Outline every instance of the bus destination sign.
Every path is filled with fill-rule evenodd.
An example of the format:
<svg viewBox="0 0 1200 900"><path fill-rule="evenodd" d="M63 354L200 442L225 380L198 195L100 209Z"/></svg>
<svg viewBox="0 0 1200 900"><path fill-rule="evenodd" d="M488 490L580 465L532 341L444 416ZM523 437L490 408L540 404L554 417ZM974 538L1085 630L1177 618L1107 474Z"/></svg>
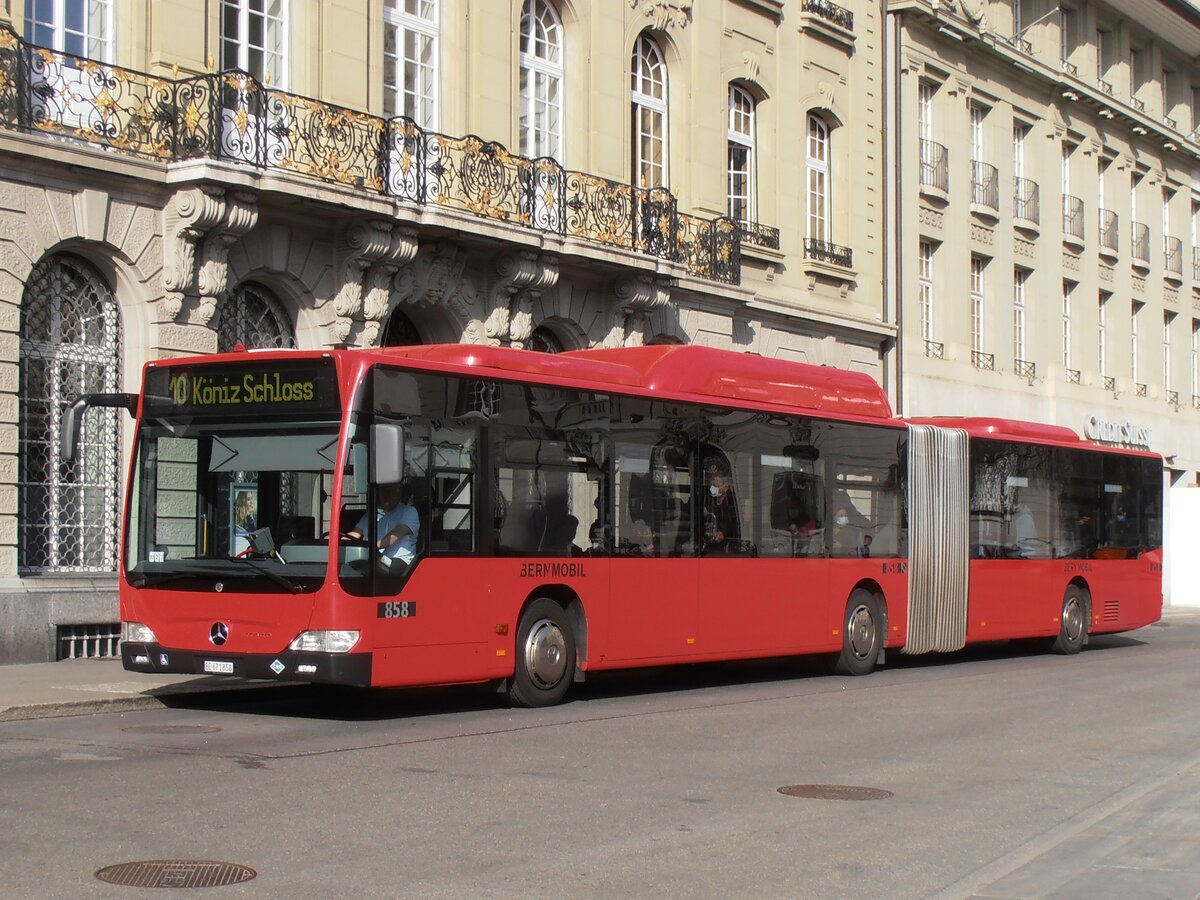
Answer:
<svg viewBox="0 0 1200 900"><path fill-rule="evenodd" d="M147 373L143 413L148 416L163 415L261 414L275 412L307 412L339 409L339 400L335 371L331 361L312 361L251 364L234 366L220 365L165 366L152 369Z"/></svg>

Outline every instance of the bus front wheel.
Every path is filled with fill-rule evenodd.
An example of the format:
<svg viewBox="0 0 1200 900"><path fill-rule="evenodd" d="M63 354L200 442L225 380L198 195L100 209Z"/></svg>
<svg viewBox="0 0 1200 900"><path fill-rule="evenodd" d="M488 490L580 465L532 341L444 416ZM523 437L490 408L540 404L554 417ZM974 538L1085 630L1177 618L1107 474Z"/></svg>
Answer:
<svg viewBox="0 0 1200 900"><path fill-rule="evenodd" d="M564 610L557 602L545 597L536 599L527 606L521 617L517 632L515 670L509 686L508 694L513 705L525 707L542 707L554 705L563 699L573 679L576 662L576 647L575 638Z"/></svg>
<svg viewBox="0 0 1200 900"><path fill-rule="evenodd" d="M876 598L867 590L860 588L853 591L847 603L843 627L843 646L834 667L835 673L843 675L864 675L873 671L879 657L882 638L882 618Z"/></svg>
<svg viewBox="0 0 1200 900"><path fill-rule="evenodd" d="M1088 593L1077 585L1070 585L1065 592L1060 620L1060 631L1050 647L1052 652L1065 655L1079 653L1086 639L1088 619Z"/></svg>

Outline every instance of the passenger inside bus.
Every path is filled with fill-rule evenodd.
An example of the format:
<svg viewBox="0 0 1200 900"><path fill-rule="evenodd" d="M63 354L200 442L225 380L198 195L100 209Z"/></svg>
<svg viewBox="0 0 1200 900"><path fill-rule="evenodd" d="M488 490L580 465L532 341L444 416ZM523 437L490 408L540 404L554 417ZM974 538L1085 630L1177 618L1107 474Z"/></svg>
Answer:
<svg viewBox="0 0 1200 900"><path fill-rule="evenodd" d="M837 556L849 556L856 555L857 549L860 545L859 538L860 529L852 524L847 507L839 507L835 514L833 532L833 553Z"/></svg>
<svg viewBox="0 0 1200 900"><path fill-rule="evenodd" d="M376 534L377 546L384 563L391 566L397 560L410 566L414 558L420 525L417 510L411 503L413 491L411 482L406 481L400 483L382 484L377 487ZM365 512L353 530L347 533L347 537L358 540L363 539L368 532L368 518Z"/></svg>
<svg viewBox="0 0 1200 900"><path fill-rule="evenodd" d="M704 547L706 553L727 552L739 538L740 530L734 497L728 475L721 470L719 466L712 464L707 467L709 486L704 506L705 522Z"/></svg>

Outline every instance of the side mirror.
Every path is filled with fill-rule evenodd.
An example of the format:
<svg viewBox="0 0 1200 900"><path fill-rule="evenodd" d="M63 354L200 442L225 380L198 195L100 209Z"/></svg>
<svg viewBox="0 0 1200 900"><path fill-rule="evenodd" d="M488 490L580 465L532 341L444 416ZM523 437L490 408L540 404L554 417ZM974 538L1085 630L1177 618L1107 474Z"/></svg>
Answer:
<svg viewBox="0 0 1200 900"><path fill-rule="evenodd" d="M83 413L90 407L123 408L128 410L131 416L135 417L138 403L138 395L131 393L94 393L80 396L63 412L60 427L60 441L62 458L74 462L77 456L78 445L82 424Z"/></svg>
<svg viewBox="0 0 1200 900"><path fill-rule="evenodd" d="M375 423L371 429L371 480L377 484L399 483L403 475L404 448L405 442L403 427L397 424L387 423Z"/></svg>

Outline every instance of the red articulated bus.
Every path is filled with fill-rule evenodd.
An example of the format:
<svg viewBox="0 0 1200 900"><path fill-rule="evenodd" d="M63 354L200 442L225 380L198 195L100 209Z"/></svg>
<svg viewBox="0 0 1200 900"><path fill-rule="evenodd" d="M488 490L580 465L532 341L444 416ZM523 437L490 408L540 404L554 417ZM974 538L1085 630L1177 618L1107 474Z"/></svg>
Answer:
<svg viewBox="0 0 1200 900"><path fill-rule="evenodd" d="M692 346L654 346L547 354L470 345L443 345L372 350L240 352L149 363L141 394L83 396L63 418L64 445L74 446L86 406L125 406L138 418L126 505L120 598L126 669L382 686L500 681L517 705L552 705L589 672L607 669L802 654L830 654L845 674L870 673L889 649L903 653L953 651L980 640L1034 639L1061 653L1076 653L1091 634L1140 628L1161 616L1162 462L1152 454L1098 447L1063 428L984 418L896 419L880 386L862 374Z"/></svg>

